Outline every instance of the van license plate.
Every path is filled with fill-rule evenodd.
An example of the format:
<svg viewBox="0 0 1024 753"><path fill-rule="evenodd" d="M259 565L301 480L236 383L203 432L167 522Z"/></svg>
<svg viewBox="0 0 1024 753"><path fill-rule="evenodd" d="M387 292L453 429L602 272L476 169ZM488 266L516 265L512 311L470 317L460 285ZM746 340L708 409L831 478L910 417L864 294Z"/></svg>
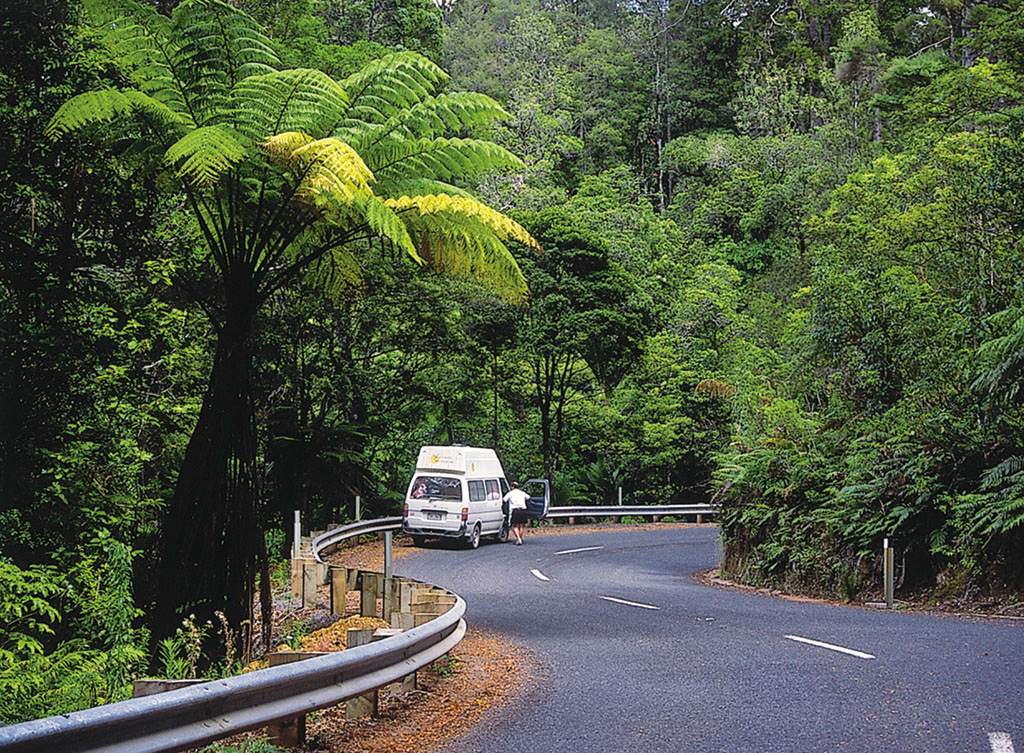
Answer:
<svg viewBox="0 0 1024 753"><path fill-rule="evenodd" d="M444 513L436 512L427 512L427 519L437 521L444 519Z"/></svg>

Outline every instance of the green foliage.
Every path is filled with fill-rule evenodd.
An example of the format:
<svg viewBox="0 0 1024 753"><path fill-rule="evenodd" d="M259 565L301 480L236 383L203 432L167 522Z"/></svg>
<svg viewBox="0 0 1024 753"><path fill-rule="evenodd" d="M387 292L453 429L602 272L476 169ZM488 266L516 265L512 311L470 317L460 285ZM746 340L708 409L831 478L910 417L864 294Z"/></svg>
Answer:
<svg viewBox="0 0 1024 753"><path fill-rule="evenodd" d="M59 588L53 571L37 567L29 570L21 570L8 561L0 560L0 581L4 587L0 591L3 597L0 603L0 618L5 626L0 645L0 663L6 664L13 661L17 656L27 654L42 654L44 649L43 638L54 633L52 625L60 620L60 615L49 600L57 594Z"/></svg>

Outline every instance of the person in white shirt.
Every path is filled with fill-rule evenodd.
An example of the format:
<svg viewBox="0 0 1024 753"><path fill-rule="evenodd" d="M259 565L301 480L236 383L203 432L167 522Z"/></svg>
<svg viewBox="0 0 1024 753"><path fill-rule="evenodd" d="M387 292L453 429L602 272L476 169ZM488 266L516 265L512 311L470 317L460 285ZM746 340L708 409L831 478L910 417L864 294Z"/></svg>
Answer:
<svg viewBox="0 0 1024 753"><path fill-rule="evenodd" d="M503 499L508 505L511 516L512 531L516 538L516 545L522 545L523 541L524 526L527 520L526 514L528 495L520 489L517 482L512 482L510 491L505 495Z"/></svg>

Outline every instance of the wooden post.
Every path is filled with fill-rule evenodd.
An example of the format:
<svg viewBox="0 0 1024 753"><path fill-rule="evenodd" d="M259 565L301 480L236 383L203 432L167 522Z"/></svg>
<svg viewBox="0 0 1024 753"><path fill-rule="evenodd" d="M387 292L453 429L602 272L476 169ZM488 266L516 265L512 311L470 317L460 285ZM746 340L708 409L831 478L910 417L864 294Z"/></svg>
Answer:
<svg viewBox="0 0 1024 753"><path fill-rule="evenodd" d="M400 600L400 584L397 579L385 577L384 581L382 611L382 618L386 621L390 622L391 615Z"/></svg>
<svg viewBox="0 0 1024 753"><path fill-rule="evenodd" d="M318 578L318 568L316 562L303 561L302 569L302 600L303 608L312 609L316 607Z"/></svg>
<svg viewBox="0 0 1024 753"><path fill-rule="evenodd" d="M392 693L403 693L416 690L417 684L417 673L413 672L401 679L386 686L385 689ZM376 641L399 635L404 631L400 629L390 628L378 628L373 633L372 640Z"/></svg>
<svg viewBox="0 0 1024 753"><path fill-rule="evenodd" d="M375 690L360 696L350 699L346 703L346 719L351 720L366 716L376 715L378 708L378 692ZM352 648L369 643L373 640L373 629L348 629L346 648Z"/></svg>
<svg viewBox="0 0 1024 753"><path fill-rule="evenodd" d="M363 572L360 573L362 583L361 588L360 611L361 616L368 617L372 617L377 616L376 602L378 593L378 578L377 573Z"/></svg>
<svg viewBox="0 0 1024 753"><path fill-rule="evenodd" d="M348 588L348 568L342 567L332 567L330 571L331 576L330 601L330 610L332 614L341 615L345 613Z"/></svg>
<svg viewBox="0 0 1024 753"><path fill-rule="evenodd" d="M292 748L297 748L305 745L306 731L306 718L304 714L292 719L282 721L268 726L267 730L272 744ZM289 651L269 654L269 665L273 667L317 656L323 655L323 652L311 652Z"/></svg>

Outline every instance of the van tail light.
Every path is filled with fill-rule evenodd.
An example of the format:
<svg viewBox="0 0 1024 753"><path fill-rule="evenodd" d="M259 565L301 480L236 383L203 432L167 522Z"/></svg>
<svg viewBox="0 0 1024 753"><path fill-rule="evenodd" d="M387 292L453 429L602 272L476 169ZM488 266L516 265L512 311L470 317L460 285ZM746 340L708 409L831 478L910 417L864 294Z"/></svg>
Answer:
<svg viewBox="0 0 1024 753"><path fill-rule="evenodd" d="M468 514L469 510L467 506L462 508L461 517L461 521L465 523L468 519Z"/></svg>
<svg viewBox="0 0 1024 753"><path fill-rule="evenodd" d="M409 514L409 505L406 503L404 506L403 514L403 518L407 518Z"/></svg>

